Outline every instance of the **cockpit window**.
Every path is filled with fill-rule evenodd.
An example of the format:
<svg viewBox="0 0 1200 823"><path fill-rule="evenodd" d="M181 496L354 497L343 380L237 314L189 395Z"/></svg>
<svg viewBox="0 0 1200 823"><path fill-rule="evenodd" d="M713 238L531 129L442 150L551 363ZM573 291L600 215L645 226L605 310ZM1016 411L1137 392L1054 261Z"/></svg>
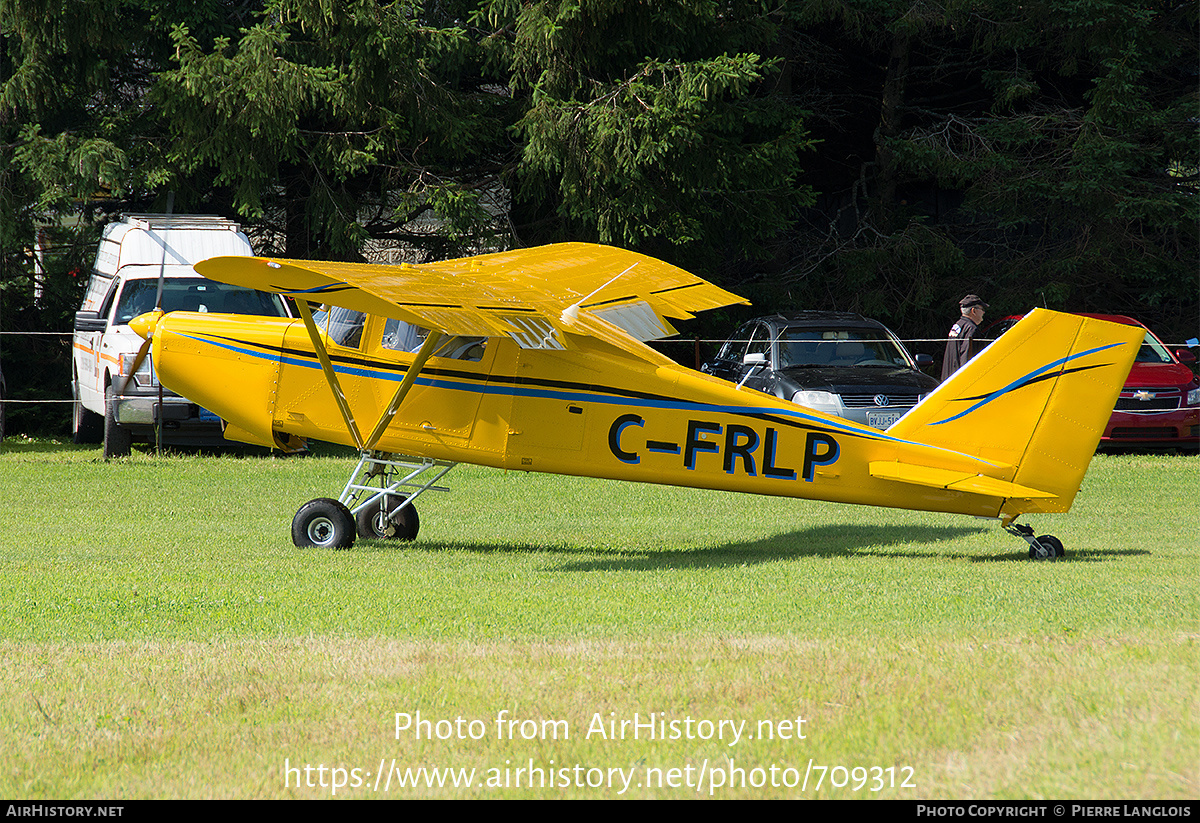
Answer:
<svg viewBox="0 0 1200 823"><path fill-rule="evenodd" d="M407 352L415 352L419 349L428 333L426 329L403 321L389 318L386 322L381 345L386 349Z"/></svg>
<svg viewBox="0 0 1200 823"><path fill-rule="evenodd" d="M396 351L415 352L419 350L428 335L428 329L395 319L390 318L386 321L381 343L384 348ZM460 360L475 361L481 360L485 350L486 338L474 337L452 336L442 342L434 356Z"/></svg>
<svg viewBox="0 0 1200 823"><path fill-rule="evenodd" d="M364 313L341 307L334 307L329 311L319 311L313 312L314 323L318 329L324 328L328 339L331 343L352 348L358 348L361 343L363 329L366 317Z"/></svg>

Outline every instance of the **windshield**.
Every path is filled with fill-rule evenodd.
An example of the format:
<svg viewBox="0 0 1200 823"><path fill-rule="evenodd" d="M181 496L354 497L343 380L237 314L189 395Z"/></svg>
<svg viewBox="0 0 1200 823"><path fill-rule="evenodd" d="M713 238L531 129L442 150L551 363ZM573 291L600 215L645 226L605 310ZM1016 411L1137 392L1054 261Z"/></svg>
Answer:
<svg viewBox="0 0 1200 823"><path fill-rule="evenodd" d="M1136 359L1137 363L1172 363L1173 359L1163 344L1148 332L1147 332Z"/></svg>
<svg viewBox="0 0 1200 823"><path fill-rule="evenodd" d="M786 328L778 340L779 363L776 368L801 367L833 367L854 366L911 367L910 359L897 341L883 330L867 329L812 329Z"/></svg>
<svg viewBox="0 0 1200 823"><path fill-rule="evenodd" d="M192 277L188 278L164 278L161 308L166 312L179 310L218 313L231 313L277 317L288 317L282 298L277 295L211 281L204 278ZM120 325L127 324L132 318L154 309L158 285L157 278L132 280L125 283L114 321Z"/></svg>

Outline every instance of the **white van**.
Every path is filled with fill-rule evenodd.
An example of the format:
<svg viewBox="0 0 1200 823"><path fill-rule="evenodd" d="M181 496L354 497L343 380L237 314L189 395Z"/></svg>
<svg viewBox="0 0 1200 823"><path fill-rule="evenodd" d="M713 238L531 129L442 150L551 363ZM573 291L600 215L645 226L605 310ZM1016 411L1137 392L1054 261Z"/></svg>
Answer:
<svg viewBox="0 0 1200 823"><path fill-rule="evenodd" d="M129 380L129 371L144 340L129 328L129 320L160 305L164 311L182 310L291 317L290 306L280 296L210 281L194 272L193 263L218 255L253 255L250 243L236 222L210 215L128 214L105 228L81 310L76 313L73 347L72 389L74 401L73 430L75 443L104 442L104 457L128 455L133 440L156 442L160 418L163 443L198 445L222 442L220 418L158 385L149 356ZM158 297L160 274L163 292Z"/></svg>

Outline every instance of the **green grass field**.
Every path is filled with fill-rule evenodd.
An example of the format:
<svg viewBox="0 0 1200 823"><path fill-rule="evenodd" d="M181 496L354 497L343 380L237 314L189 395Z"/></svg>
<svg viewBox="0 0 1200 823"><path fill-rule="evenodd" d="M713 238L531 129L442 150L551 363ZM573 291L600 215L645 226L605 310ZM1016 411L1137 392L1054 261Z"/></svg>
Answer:
<svg viewBox="0 0 1200 823"><path fill-rule="evenodd" d="M1195 798L1200 792L1197 494L1200 464L1195 456L1097 455L1072 513L1031 518L1039 533L1056 533L1068 547L1064 562L1030 563L1024 545L991 522L958 517L458 467L447 479L454 491L421 498L422 535L414 545L361 541L350 551L298 550L289 541L291 515L309 498L338 494L354 461L345 452L298 458L135 455L106 465L97 450L17 438L0 445L1 724L6 740L0 795L11 798L636 797L979 798Z"/></svg>

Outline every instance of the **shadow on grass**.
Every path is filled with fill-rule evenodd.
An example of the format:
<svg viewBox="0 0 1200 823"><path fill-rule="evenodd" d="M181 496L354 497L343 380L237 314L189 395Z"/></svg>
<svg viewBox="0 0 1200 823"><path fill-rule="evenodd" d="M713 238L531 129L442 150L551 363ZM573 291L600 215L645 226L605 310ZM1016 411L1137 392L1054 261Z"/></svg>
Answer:
<svg viewBox="0 0 1200 823"><path fill-rule="evenodd" d="M52 454L68 452L73 453L96 451L98 447L90 445L82 445L50 439L29 438L23 435L6 436L0 444L0 454Z"/></svg>
<svg viewBox="0 0 1200 823"><path fill-rule="evenodd" d="M976 563L1051 562L1055 563L1106 562L1122 556L1146 555L1148 550L1125 548L1106 550L1068 551L1066 557L1053 561L1031 561L1025 548L1001 554L985 554L966 548L943 549L939 544L983 534L991 530L986 527L832 525L794 531L752 541L734 542L719 546L657 551L622 550L549 544L482 544L451 541L406 543L399 544L375 540L360 540L353 550L372 552L401 550L430 552L453 551L482 554L541 554L564 559L546 569L552 571L652 571L674 568L720 568L762 564L805 558L862 558L919 559L942 558Z"/></svg>
<svg viewBox="0 0 1200 823"><path fill-rule="evenodd" d="M1160 445L1152 444L1132 444L1128 445L1114 444L1110 445L1104 444L1097 448L1097 454L1108 455L1133 455L1148 456L1197 455L1200 450L1200 441L1189 439L1176 443Z"/></svg>
<svg viewBox="0 0 1200 823"><path fill-rule="evenodd" d="M896 526L847 525L814 527L751 541L734 542L719 546L653 551L636 551L557 545L482 544L453 542L402 544L408 550L431 551L447 550L486 554L497 553L532 553L565 558L567 562L555 563L549 571L650 571L671 568L717 568L769 563L809 557L837 558L842 557L928 558L938 556L956 559L974 559L974 553L960 549L950 552L938 551L936 544L984 533L987 529L978 527ZM392 551L400 546L382 541L359 541L354 550L369 551Z"/></svg>
<svg viewBox="0 0 1200 823"><path fill-rule="evenodd" d="M1121 557L1142 556L1151 554L1150 550L1140 549L1105 549L1101 550L1091 549L1084 551L1073 551L1068 545L1066 556L1052 561L1037 561L1031 560L1027 549L1012 553L972 557L973 562L1011 562L1015 561L1030 562L1068 563L1083 562L1106 562Z"/></svg>
<svg viewBox="0 0 1200 823"><path fill-rule="evenodd" d="M230 441L215 441L211 443L195 444L169 443L163 445L162 454L168 457L187 457L300 458L310 456L345 458L356 458L359 452L349 447L314 441L308 451L291 454L260 446ZM103 461L102 446L95 444L75 444L68 438L64 440L41 438L32 438L19 434L0 440L0 455L66 454L87 456L98 462ZM152 458L156 456L156 445L139 442L132 444L132 453L139 457ZM118 463L126 458L114 458Z"/></svg>

